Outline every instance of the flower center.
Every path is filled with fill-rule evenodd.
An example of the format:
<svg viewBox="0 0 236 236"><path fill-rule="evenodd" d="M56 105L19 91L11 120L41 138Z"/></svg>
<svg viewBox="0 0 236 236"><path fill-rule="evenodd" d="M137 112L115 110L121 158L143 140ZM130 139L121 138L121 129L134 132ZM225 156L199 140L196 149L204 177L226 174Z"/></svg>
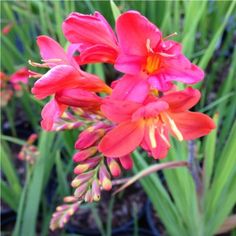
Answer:
<svg viewBox="0 0 236 236"><path fill-rule="evenodd" d="M156 54L152 54L154 53L150 54L147 58L146 62L145 69L144 69L147 74L151 74L156 71L160 68L161 61L159 56Z"/></svg>

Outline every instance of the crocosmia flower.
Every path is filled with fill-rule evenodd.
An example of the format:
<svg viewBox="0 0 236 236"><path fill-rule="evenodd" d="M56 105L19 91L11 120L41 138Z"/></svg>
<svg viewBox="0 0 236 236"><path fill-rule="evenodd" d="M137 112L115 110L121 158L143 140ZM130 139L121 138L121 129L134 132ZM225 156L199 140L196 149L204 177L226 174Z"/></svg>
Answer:
<svg viewBox="0 0 236 236"><path fill-rule="evenodd" d="M20 90L22 89L21 84L21 83L24 84L28 84L29 73L27 68L25 67L22 68L18 70L13 74L10 77L10 81L12 84L15 90Z"/></svg>
<svg viewBox="0 0 236 236"><path fill-rule="evenodd" d="M163 37L161 31L138 12L134 11L128 11L119 17L116 23L116 27L118 39L119 53L118 57L115 63L115 68L120 71L128 74L139 75L146 78L151 85L156 88L163 91L170 89L171 85L171 81L178 81L189 84L193 84L198 82L203 79L204 73L200 68L190 62L181 52L181 44Z"/></svg>
<svg viewBox="0 0 236 236"><path fill-rule="evenodd" d="M114 63L118 53L117 40L115 35L111 27L103 16L98 12L96 12L92 15L87 15L74 12L70 14L63 24L63 31L66 38L72 43L77 45L77 48L81 55L77 59L80 64L99 62L103 62Z"/></svg>
<svg viewBox="0 0 236 236"><path fill-rule="evenodd" d="M52 230L63 226L79 207L82 202L91 202L100 200L102 190L110 191L112 187L112 177L119 177L123 169L127 170L133 167L132 153L137 147L141 147L151 156L155 159L165 158L171 146L170 135L180 141L196 139L208 134L216 126L211 118L201 113L189 111L200 99L200 91L190 87L178 92L178 86L173 83L177 81L187 84L194 84L203 79L204 73L200 68L190 62L182 53L181 44L169 39L176 34L164 37L159 29L138 12L134 11L129 11L120 15L116 21L116 34L100 12L96 12L92 15L87 15L74 12L69 15L62 25L64 35L70 43L66 51L54 40L46 36L39 36L37 41L42 59L42 64L29 61L31 65L50 69L44 75L30 71L31 77L40 78L34 85L32 92L38 100L51 96L51 100L43 107L41 127L50 131L58 131L66 129L81 129L74 146L75 150L73 160L76 164L74 171L75 176L70 184L74 189L73 195L64 199L65 204L57 208L52 218L50 226ZM109 86L97 76L81 70L80 65L85 65L91 63L111 63L116 70L124 73Z"/></svg>
<svg viewBox="0 0 236 236"><path fill-rule="evenodd" d="M187 110L197 103L200 97L199 91L191 88L188 88L182 91L171 92L160 98L152 96L149 97L141 104L129 101L117 101L109 100L102 106L102 110L108 119L119 124L104 136L99 146L99 150L106 156L110 157L123 156L135 150L140 145L151 154L156 159L165 157L170 147L169 134L171 134L179 140L179 141L195 139L205 135L215 128L214 122L208 116L198 112L191 112Z"/></svg>
<svg viewBox="0 0 236 236"><path fill-rule="evenodd" d="M45 36L40 36L37 40L41 55L43 59L44 64L33 63L31 62L32 65L41 67L50 68L51 69L38 80L37 80L32 89L32 93L39 99L43 99L51 95L55 95L50 102L46 104L42 111L42 127L46 130L52 130L54 124L67 108L69 106L78 106L78 103L82 104L90 102L90 107L98 107L100 100L94 92L105 92L109 93L111 90L103 81L96 76L88 73L81 70L78 64L72 56L74 49L73 45L69 47L67 52L54 40L52 38Z"/></svg>

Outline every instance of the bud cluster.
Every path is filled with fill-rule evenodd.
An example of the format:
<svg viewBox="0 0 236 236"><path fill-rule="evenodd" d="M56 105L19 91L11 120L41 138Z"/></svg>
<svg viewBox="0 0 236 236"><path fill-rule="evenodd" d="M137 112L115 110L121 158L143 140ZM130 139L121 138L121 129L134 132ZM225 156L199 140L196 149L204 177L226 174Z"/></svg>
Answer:
<svg viewBox="0 0 236 236"><path fill-rule="evenodd" d="M69 196L64 198L64 203L66 203L62 205L57 207L55 213L53 213L52 218L50 224L50 229L53 230L57 229L58 228L63 228L65 224L69 221L70 217L77 211L81 203L79 200L78 202L76 198L72 196Z"/></svg>
<svg viewBox="0 0 236 236"><path fill-rule="evenodd" d="M31 134L26 143L22 146L21 150L18 155L18 159L23 160L27 162L32 165L34 164L39 156L39 152L36 146L32 144L36 141L37 137L37 135L35 134Z"/></svg>

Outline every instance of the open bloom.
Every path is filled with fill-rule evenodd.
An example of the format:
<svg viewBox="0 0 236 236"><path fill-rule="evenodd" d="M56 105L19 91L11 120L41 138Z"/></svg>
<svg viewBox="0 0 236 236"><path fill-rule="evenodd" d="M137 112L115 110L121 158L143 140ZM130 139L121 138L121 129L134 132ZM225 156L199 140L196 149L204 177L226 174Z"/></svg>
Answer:
<svg viewBox="0 0 236 236"><path fill-rule="evenodd" d="M200 68L190 62L182 53L180 44L162 37L162 34L158 28L138 12L134 11L128 11L120 16L117 20L116 25L117 34L118 38L119 54L115 64L116 69L127 74L135 75L139 75L146 78L151 85L156 88L163 91L169 90L171 86L171 81L178 81L189 84L193 84L198 82L203 79L204 73Z"/></svg>
<svg viewBox="0 0 236 236"><path fill-rule="evenodd" d="M169 134L170 133L180 141L185 140L189 140L198 138L207 134L215 127L214 122L208 116L198 112L191 112L187 110L197 103L200 97L200 91L190 88L188 88L182 91L169 92L169 93L160 98L152 96L148 97L142 104L130 101L119 101L108 99L107 101L101 108L106 117L114 122L119 123L112 130L105 135L99 145L99 149L105 156L110 157L123 156L131 152L140 145L146 150L155 158L164 158L167 154L169 147L170 149Z"/></svg>
<svg viewBox="0 0 236 236"><path fill-rule="evenodd" d="M70 14L63 24L63 31L65 36L72 44L76 44L77 49L80 53L80 57L75 57L79 62L81 64L91 63L98 62L103 62L114 63L118 53L117 40L115 35L112 29L104 17L98 12L96 12L92 15L87 15L74 12Z"/></svg>
<svg viewBox="0 0 236 236"><path fill-rule="evenodd" d="M96 108L100 105L101 99L94 93L99 92L105 92L109 93L111 90L105 83L96 76L88 73L81 70L77 62L72 57L74 49L73 45L69 47L67 53L64 50L58 43L49 37L45 36L40 36L37 40L41 55L43 59L44 64L30 63L33 65L43 67L50 67L51 69L38 80L37 80L32 89L32 93L39 99L43 99L51 95L55 95L53 99L48 103L45 106L42 111L42 117L43 119L41 124L44 129L49 130L53 129L53 123L61 116L68 106L83 106L86 102L90 103L90 108Z"/></svg>

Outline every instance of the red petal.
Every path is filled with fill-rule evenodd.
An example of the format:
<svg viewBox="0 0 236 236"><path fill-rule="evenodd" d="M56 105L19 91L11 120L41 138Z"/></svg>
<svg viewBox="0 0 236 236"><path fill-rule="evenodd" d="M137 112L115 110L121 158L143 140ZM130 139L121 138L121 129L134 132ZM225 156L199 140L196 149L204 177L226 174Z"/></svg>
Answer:
<svg viewBox="0 0 236 236"><path fill-rule="evenodd" d="M171 58L172 57L163 58L163 68L157 73L164 77L166 81L178 81L189 84L193 84L198 82L202 80L204 77L204 72L197 66L191 63L185 56L181 55L179 55L179 56Z"/></svg>
<svg viewBox="0 0 236 236"><path fill-rule="evenodd" d="M187 112L175 113L171 113L170 115L173 120L180 131L182 133L184 140L190 140L198 138L206 135L212 131L215 127L215 125L212 119L208 116L204 114L197 112L193 112L185 111Z"/></svg>
<svg viewBox="0 0 236 236"><path fill-rule="evenodd" d="M95 12L94 15L87 15L76 13L70 14L63 24L63 31L65 36L69 41L73 43L77 43L81 44L81 48L85 49L88 47L93 46L99 44L103 44L112 47L116 48L116 39L115 35L110 26L105 19L99 12Z"/></svg>
<svg viewBox="0 0 236 236"><path fill-rule="evenodd" d="M169 104L169 107L170 111L176 112L180 112L185 111L189 109L195 105L199 100L201 95L199 91L196 89L191 88L189 87L182 91L176 91L165 94L161 99L165 101Z"/></svg>
<svg viewBox="0 0 236 236"><path fill-rule="evenodd" d="M116 82L116 83L111 96L113 99L122 100L127 100L136 102L141 103L145 100L149 92L149 86L146 80L138 76L124 75L126 76L124 76Z"/></svg>
<svg viewBox="0 0 236 236"><path fill-rule="evenodd" d="M79 64L84 64L100 62L109 63L115 64L114 63L117 57L117 50L114 49L105 45L94 45L96 46L92 46L82 51L78 57L76 59L78 60L79 58Z"/></svg>
<svg viewBox="0 0 236 236"><path fill-rule="evenodd" d="M140 104L134 102L128 101L119 101L117 100L107 99L101 107L101 109L105 116L110 120L114 122L120 123L131 119L132 114L140 107Z"/></svg>
<svg viewBox="0 0 236 236"><path fill-rule="evenodd" d="M144 128L142 123L138 122L126 122L119 125L112 130L106 134L100 143L98 148L105 156L110 157L117 157L126 155L133 151L141 142L143 138L144 134Z"/></svg>
<svg viewBox="0 0 236 236"><path fill-rule="evenodd" d="M76 70L74 67L67 65L58 65L51 69L38 80L37 80L32 89L32 93L39 99L42 99L55 93L67 88L72 88L79 87L82 89L98 92L96 91L105 91L110 89L105 83L96 76L88 73Z"/></svg>
<svg viewBox="0 0 236 236"><path fill-rule="evenodd" d="M131 155L130 154L120 157L119 158L121 164L123 168L127 170L132 169L133 165L133 161Z"/></svg>
<svg viewBox="0 0 236 236"><path fill-rule="evenodd" d="M95 94L95 93L84 90L77 88L73 88L75 89L65 89L57 93L56 94L56 98L58 102L71 106L78 107L89 110L99 110L102 100L100 97Z"/></svg>
<svg viewBox="0 0 236 236"><path fill-rule="evenodd" d="M159 30L155 25L148 21L149 20L136 11L128 11L120 16L117 20L116 24L116 28L118 37L119 45L123 53L130 55L144 56L147 52L146 43L148 38L150 40L151 48L155 48L159 42L162 36L161 32Z"/></svg>
<svg viewBox="0 0 236 236"><path fill-rule="evenodd" d="M52 130L54 122L60 117L65 110L67 106L60 104L54 99L53 99L47 103L42 110L41 114L42 118L41 124L42 128L49 131Z"/></svg>
<svg viewBox="0 0 236 236"><path fill-rule="evenodd" d="M115 69L124 73L130 74L132 75L136 75L140 73L142 69L142 67L145 63L146 61L146 57L144 56L128 55L120 53L118 57L115 62Z"/></svg>
<svg viewBox="0 0 236 236"><path fill-rule="evenodd" d="M49 64L53 66L61 64L69 64L68 61L67 56L64 50L61 46L59 46L61 45L51 38L47 36L42 35L37 38L37 42L40 52L41 57L45 60L52 59L59 59L63 60L61 62L51 63Z"/></svg>

